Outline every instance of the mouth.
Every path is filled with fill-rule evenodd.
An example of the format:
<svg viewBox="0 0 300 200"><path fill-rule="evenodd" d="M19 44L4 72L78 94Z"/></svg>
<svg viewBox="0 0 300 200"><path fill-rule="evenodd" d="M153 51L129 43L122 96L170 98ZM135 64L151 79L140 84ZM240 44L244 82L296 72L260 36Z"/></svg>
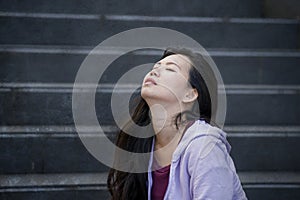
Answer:
<svg viewBox="0 0 300 200"><path fill-rule="evenodd" d="M144 83L145 84L152 84L156 85L158 84L154 81L155 80L151 78L147 78Z"/></svg>

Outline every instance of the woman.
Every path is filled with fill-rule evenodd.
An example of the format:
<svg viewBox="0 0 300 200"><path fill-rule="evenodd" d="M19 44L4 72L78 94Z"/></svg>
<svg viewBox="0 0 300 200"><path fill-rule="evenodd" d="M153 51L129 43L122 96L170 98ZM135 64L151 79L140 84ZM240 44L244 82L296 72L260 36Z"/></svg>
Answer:
<svg viewBox="0 0 300 200"><path fill-rule="evenodd" d="M216 94L217 90L217 85L215 80L207 78L211 72L208 64L202 55L186 49L167 49L160 60L156 63L151 71L145 76L141 90L139 101L132 115L133 122L141 126L152 125L153 136L148 138L137 138L129 135L121 130L118 136L116 145L131 152L151 152L148 173L129 173L111 169L108 178L108 188L113 199L154 199L176 199L180 200L197 199L247 199L235 170L234 164L229 155L230 146L226 139L226 133L213 125L212 116L212 104L210 92ZM205 73L206 79L201 75L199 71Z"/></svg>

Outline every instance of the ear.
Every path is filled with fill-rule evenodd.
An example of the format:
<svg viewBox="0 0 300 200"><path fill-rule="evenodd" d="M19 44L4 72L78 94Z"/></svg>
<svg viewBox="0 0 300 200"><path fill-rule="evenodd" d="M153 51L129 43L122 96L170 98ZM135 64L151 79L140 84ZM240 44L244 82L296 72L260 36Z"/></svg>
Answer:
<svg viewBox="0 0 300 200"><path fill-rule="evenodd" d="M189 103L195 101L197 99L198 95L198 93L196 89L194 88L190 88L192 89L188 89L182 101L185 103Z"/></svg>

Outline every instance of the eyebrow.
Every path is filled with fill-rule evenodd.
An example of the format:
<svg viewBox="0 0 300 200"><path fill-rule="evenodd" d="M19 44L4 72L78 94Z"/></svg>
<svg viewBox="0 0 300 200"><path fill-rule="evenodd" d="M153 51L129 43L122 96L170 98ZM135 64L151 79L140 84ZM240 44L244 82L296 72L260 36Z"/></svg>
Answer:
<svg viewBox="0 0 300 200"><path fill-rule="evenodd" d="M168 65L173 64L179 68L180 71L181 69L181 67L176 63L172 61L169 61L164 64ZM161 63L162 62L158 62L156 63L160 65Z"/></svg>

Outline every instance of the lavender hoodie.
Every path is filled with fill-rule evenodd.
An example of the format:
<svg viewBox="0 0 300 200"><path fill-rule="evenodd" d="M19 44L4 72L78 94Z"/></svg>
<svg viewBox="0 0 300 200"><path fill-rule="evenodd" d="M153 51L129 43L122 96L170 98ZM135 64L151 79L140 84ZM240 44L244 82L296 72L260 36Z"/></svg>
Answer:
<svg viewBox="0 0 300 200"><path fill-rule="evenodd" d="M216 127L210 125L204 121L200 120L197 120L187 129L173 154L170 168L169 183L165 195L164 200L187 200L191 199L196 200L202 200L206 199L213 200L248 200L243 190L233 162L229 154L231 147L226 138L226 133ZM155 140L153 138L152 148L148 170L148 200L151 200L152 175L151 173L153 158L153 152Z"/></svg>

